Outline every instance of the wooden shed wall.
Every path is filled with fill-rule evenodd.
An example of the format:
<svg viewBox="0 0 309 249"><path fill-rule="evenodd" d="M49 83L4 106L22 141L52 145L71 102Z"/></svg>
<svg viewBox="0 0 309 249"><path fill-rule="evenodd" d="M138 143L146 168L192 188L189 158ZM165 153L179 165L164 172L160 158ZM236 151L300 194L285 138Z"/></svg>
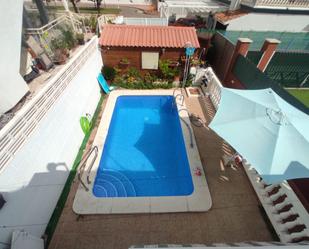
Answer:
<svg viewBox="0 0 309 249"><path fill-rule="evenodd" d="M162 48L143 48L121 47L102 47L101 53L103 64L107 66L113 67L118 66L121 59L126 58L130 61L130 67L136 67L137 69L141 69L142 63L142 52L159 52L159 59L168 59L172 61L178 61L180 58L180 56L185 54L185 48L165 48L164 53Z"/></svg>

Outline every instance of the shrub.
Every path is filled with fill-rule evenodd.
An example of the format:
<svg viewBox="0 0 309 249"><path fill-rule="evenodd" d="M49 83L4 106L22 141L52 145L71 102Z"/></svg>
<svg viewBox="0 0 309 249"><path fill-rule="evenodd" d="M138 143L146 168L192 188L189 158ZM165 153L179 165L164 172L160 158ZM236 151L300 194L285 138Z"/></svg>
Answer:
<svg viewBox="0 0 309 249"><path fill-rule="evenodd" d="M121 70L117 68L113 69L117 72L113 82L113 84L118 86L122 88L133 89L146 89L163 88L168 89L166 88L171 88L172 86L171 82L170 82L159 81L156 75L148 72L143 76L141 75L140 71L133 67L130 67L128 70L121 73Z"/></svg>
<svg viewBox="0 0 309 249"><path fill-rule="evenodd" d="M125 64L130 64L130 62L128 58L122 58L120 61L120 63Z"/></svg>
<svg viewBox="0 0 309 249"><path fill-rule="evenodd" d="M134 67L131 67L129 68L127 73L128 77L141 78L141 75L139 71Z"/></svg>
<svg viewBox="0 0 309 249"><path fill-rule="evenodd" d="M77 33L75 37L76 37L76 39L80 45L83 45L85 43L84 38L84 33Z"/></svg>
<svg viewBox="0 0 309 249"><path fill-rule="evenodd" d="M159 66L160 72L163 78L170 81L170 80L174 80L173 79L176 74L176 69L170 67L171 62L168 60L160 60L159 62Z"/></svg>
<svg viewBox="0 0 309 249"><path fill-rule="evenodd" d="M62 33L64 38L64 42L67 44L67 48L70 49L74 48L77 44L77 40L73 31L71 30L73 29L68 28L67 30L63 30Z"/></svg>
<svg viewBox="0 0 309 249"><path fill-rule="evenodd" d="M67 45L63 39L64 38L60 37L58 38L54 38L52 39L50 45L51 43L51 48L54 50L60 49L62 50L67 49Z"/></svg>
<svg viewBox="0 0 309 249"><path fill-rule="evenodd" d="M144 77L144 82L148 83L152 83L158 79L158 77L154 74L152 74L148 72L147 73L146 72L144 76L143 79Z"/></svg>
<svg viewBox="0 0 309 249"><path fill-rule="evenodd" d="M89 25L92 31L95 32L97 24L97 20L96 16L92 15L89 20Z"/></svg>
<svg viewBox="0 0 309 249"><path fill-rule="evenodd" d="M102 67L101 71L104 76L106 80L112 80L110 81L114 80L116 73L115 69L111 67L106 66L102 66Z"/></svg>

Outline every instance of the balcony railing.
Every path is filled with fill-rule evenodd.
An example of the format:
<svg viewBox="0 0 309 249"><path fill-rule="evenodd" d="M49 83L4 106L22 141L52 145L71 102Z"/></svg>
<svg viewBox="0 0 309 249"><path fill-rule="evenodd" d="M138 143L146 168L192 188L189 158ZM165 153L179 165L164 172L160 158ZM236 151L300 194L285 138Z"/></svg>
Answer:
<svg viewBox="0 0 309 249"><path fill-rule="evenodd" d="M284 9L288 8L293 9L309 9L309 1L307 0L242 0L241 3L241 4L249 6L255 8L277 8Z"/></svg>
<svg viewBox="0 0 309 249"><path fill-rule="evenodd" d="M86 28L85 27L83 19L84 17L71 12L68 13L60 16L54 20L53 20L47 24L39 28L28 28L25 30L25 34L28 35L36 36L38 41L40 41L41 46L42 46L50 57L53 57L54 53L51 48L51 40L54 38L59 36L60 34L59 26L63 25L67 25L72 27L74 31L77 31L82 32L82 30Z"/></svg>

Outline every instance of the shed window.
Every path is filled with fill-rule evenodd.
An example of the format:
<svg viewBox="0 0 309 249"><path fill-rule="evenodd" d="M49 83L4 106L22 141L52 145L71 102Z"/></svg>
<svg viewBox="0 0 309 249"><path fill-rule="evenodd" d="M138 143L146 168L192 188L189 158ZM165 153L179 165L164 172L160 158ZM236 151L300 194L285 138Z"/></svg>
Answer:
<svg viewBox="0 0 309 249"><path fill-rule="evenodd" d="M153 69L157 70L158 69L159 53L157 52L142 52L142 69Z"/></svg>

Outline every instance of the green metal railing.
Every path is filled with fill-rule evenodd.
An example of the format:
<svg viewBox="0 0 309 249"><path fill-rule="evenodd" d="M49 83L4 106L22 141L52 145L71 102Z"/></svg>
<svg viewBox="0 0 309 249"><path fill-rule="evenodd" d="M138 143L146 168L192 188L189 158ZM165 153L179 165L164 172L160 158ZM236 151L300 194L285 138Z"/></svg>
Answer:
<svg viewBox="0 0 309 249"><path fill-rule="evenodd" d="M217 31L235 44L239 37L245 38L249 38L254 42L250 46L250 50L260 50L266 38L274 38L280 40L281 42L279 45L277 50L286 51L300 51L304 52L305 51L309 52L309 32L281 32L267 31L263 32L255 31Z"/></svg>
<svg viewBox="0 0 309 249"><path fill-rule="evenodd" d="M268 65L264 73L270 78L278 82L285 87L309 87L309 53L284 52L278 52L275 53ZM249 51L246 57L249 60L254 64L257 65L263 53L259 51Z"/></svg>
<svg viewBox="0 0 309 249"><path fill-rule="evenodd" d="M241 82L244 87L248 89L260 89L271 88L280 96L292 105L309 115L309 109L301 102L289 93L277 82L268 77L265 73L261 72L249 59L241 55L240 54L237 58L235 65L233 69L233 73Z"/></svg>

